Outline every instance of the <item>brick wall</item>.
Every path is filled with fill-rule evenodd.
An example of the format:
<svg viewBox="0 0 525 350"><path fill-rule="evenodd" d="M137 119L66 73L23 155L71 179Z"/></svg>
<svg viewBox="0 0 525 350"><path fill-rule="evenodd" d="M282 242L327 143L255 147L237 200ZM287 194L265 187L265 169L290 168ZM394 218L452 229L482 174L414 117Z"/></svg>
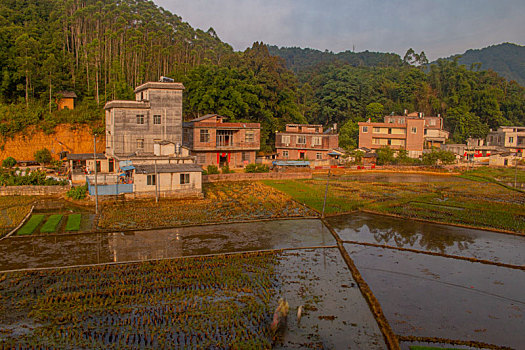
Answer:
<svg viewBox="0 0 525 350"><path fill-rule="evenodd" d="M312 172L296 172L294 173L243 173L223 174L203 175L202 178L203 183L207 183L225 181L246 181L269 180L294 179L312 179Z"/></svg>
<svg viewBox="0 0 525 350"><path fill-rule="evenodd" d="M62 195L66 193L72 186L66 185L68 186L12 186L0 187L0 195L23 195L30 196L39 195L43 196L54 195Z"/></svg>

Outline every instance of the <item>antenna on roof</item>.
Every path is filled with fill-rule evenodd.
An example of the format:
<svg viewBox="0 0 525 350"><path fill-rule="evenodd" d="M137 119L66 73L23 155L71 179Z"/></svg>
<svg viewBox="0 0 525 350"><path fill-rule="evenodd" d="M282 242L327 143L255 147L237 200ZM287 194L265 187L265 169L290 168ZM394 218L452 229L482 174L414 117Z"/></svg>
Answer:
<svg viewBox="0 0 525 350"><path fill-rule="evenodd" d="M167 77L161 76L160 78L160 82L169 83L174 83L174 79Z"/></svg>

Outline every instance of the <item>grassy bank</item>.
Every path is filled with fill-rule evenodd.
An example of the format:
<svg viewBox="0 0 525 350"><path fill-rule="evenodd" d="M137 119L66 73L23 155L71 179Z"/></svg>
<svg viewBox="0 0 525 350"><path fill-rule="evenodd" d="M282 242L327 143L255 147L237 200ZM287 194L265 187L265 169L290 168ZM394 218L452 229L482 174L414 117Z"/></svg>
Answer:
<svg viewBox="0 0 525 350"><path fill-rule="evenodd" d="M28 214L31 209L31 205L34 201L34 197L28 196L0 196L0 237L6 234L17 226L24 218Z"/></svg>
<svg viewBox="0 0 525 350"><path fill-rule="evenodd" d="M330 181L325 214L335 214L357 209L366 209L381 213L395 214L410 218L417 218L440 222L499 229L522 233L525 233L525 194L509 190L494 183L486 182L456 181L452 178L445 182L403 183L356 182L335 177ZM322 210L326 180L291 180L289 181L265 181L266 184L286 193L295 199L306 204L319 211Z"/></svg>

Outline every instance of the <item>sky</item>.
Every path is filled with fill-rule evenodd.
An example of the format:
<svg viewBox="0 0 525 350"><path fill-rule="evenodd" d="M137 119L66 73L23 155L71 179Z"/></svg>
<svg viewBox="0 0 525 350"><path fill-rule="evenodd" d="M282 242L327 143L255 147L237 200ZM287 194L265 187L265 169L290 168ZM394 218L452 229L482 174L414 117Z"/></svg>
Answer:
<svg viewBox="0 0 525 350"><path fill-rule="evenodd" d="M256 41L278 46L310 48L339 52L347 50L393 52L403 56L410 47L417 52L424 51L430 60L465 52L469 48L480 48L504 42L510 42L525 46L525 0L309 0L154 0L156 4L180 16L193 27L204 30L213 27L222 41L232 45L235 50L244 50Z"/></svg>

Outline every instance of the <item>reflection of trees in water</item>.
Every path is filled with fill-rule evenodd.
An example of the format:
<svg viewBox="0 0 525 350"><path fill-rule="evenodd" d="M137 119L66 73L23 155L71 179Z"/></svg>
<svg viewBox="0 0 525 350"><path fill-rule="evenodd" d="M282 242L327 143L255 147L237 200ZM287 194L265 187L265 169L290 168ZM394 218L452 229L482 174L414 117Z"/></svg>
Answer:
<svg viewBox="0 0 525 350"><path fill-rule="evenodd" d="M419 245L421 247L428 250L444 253L448 247L457 246L459 250L463 250L468 249L469 244L475 242L471 237L455 233L441 227L419 223L409 222L401 222L390 220L383 222L379 220L375 220L368 224L370 230L377 242L383 242L387 243L392 241L396 243L398 247Z"/></svg>
<svg viewBox="0 0 525 350"><path fill-rule="evenodd" d="M372 217L357 217L353 219L348 217L341 217L332 224L337 230L352 229L357 232L369 232L378 243L389 244L395 243L397 247L420 247L427 250L444 253L448 247L456 246L461 251L466 250L474 241L471 237L458 233L453 229L419 222L376 216Z"/></svg>

